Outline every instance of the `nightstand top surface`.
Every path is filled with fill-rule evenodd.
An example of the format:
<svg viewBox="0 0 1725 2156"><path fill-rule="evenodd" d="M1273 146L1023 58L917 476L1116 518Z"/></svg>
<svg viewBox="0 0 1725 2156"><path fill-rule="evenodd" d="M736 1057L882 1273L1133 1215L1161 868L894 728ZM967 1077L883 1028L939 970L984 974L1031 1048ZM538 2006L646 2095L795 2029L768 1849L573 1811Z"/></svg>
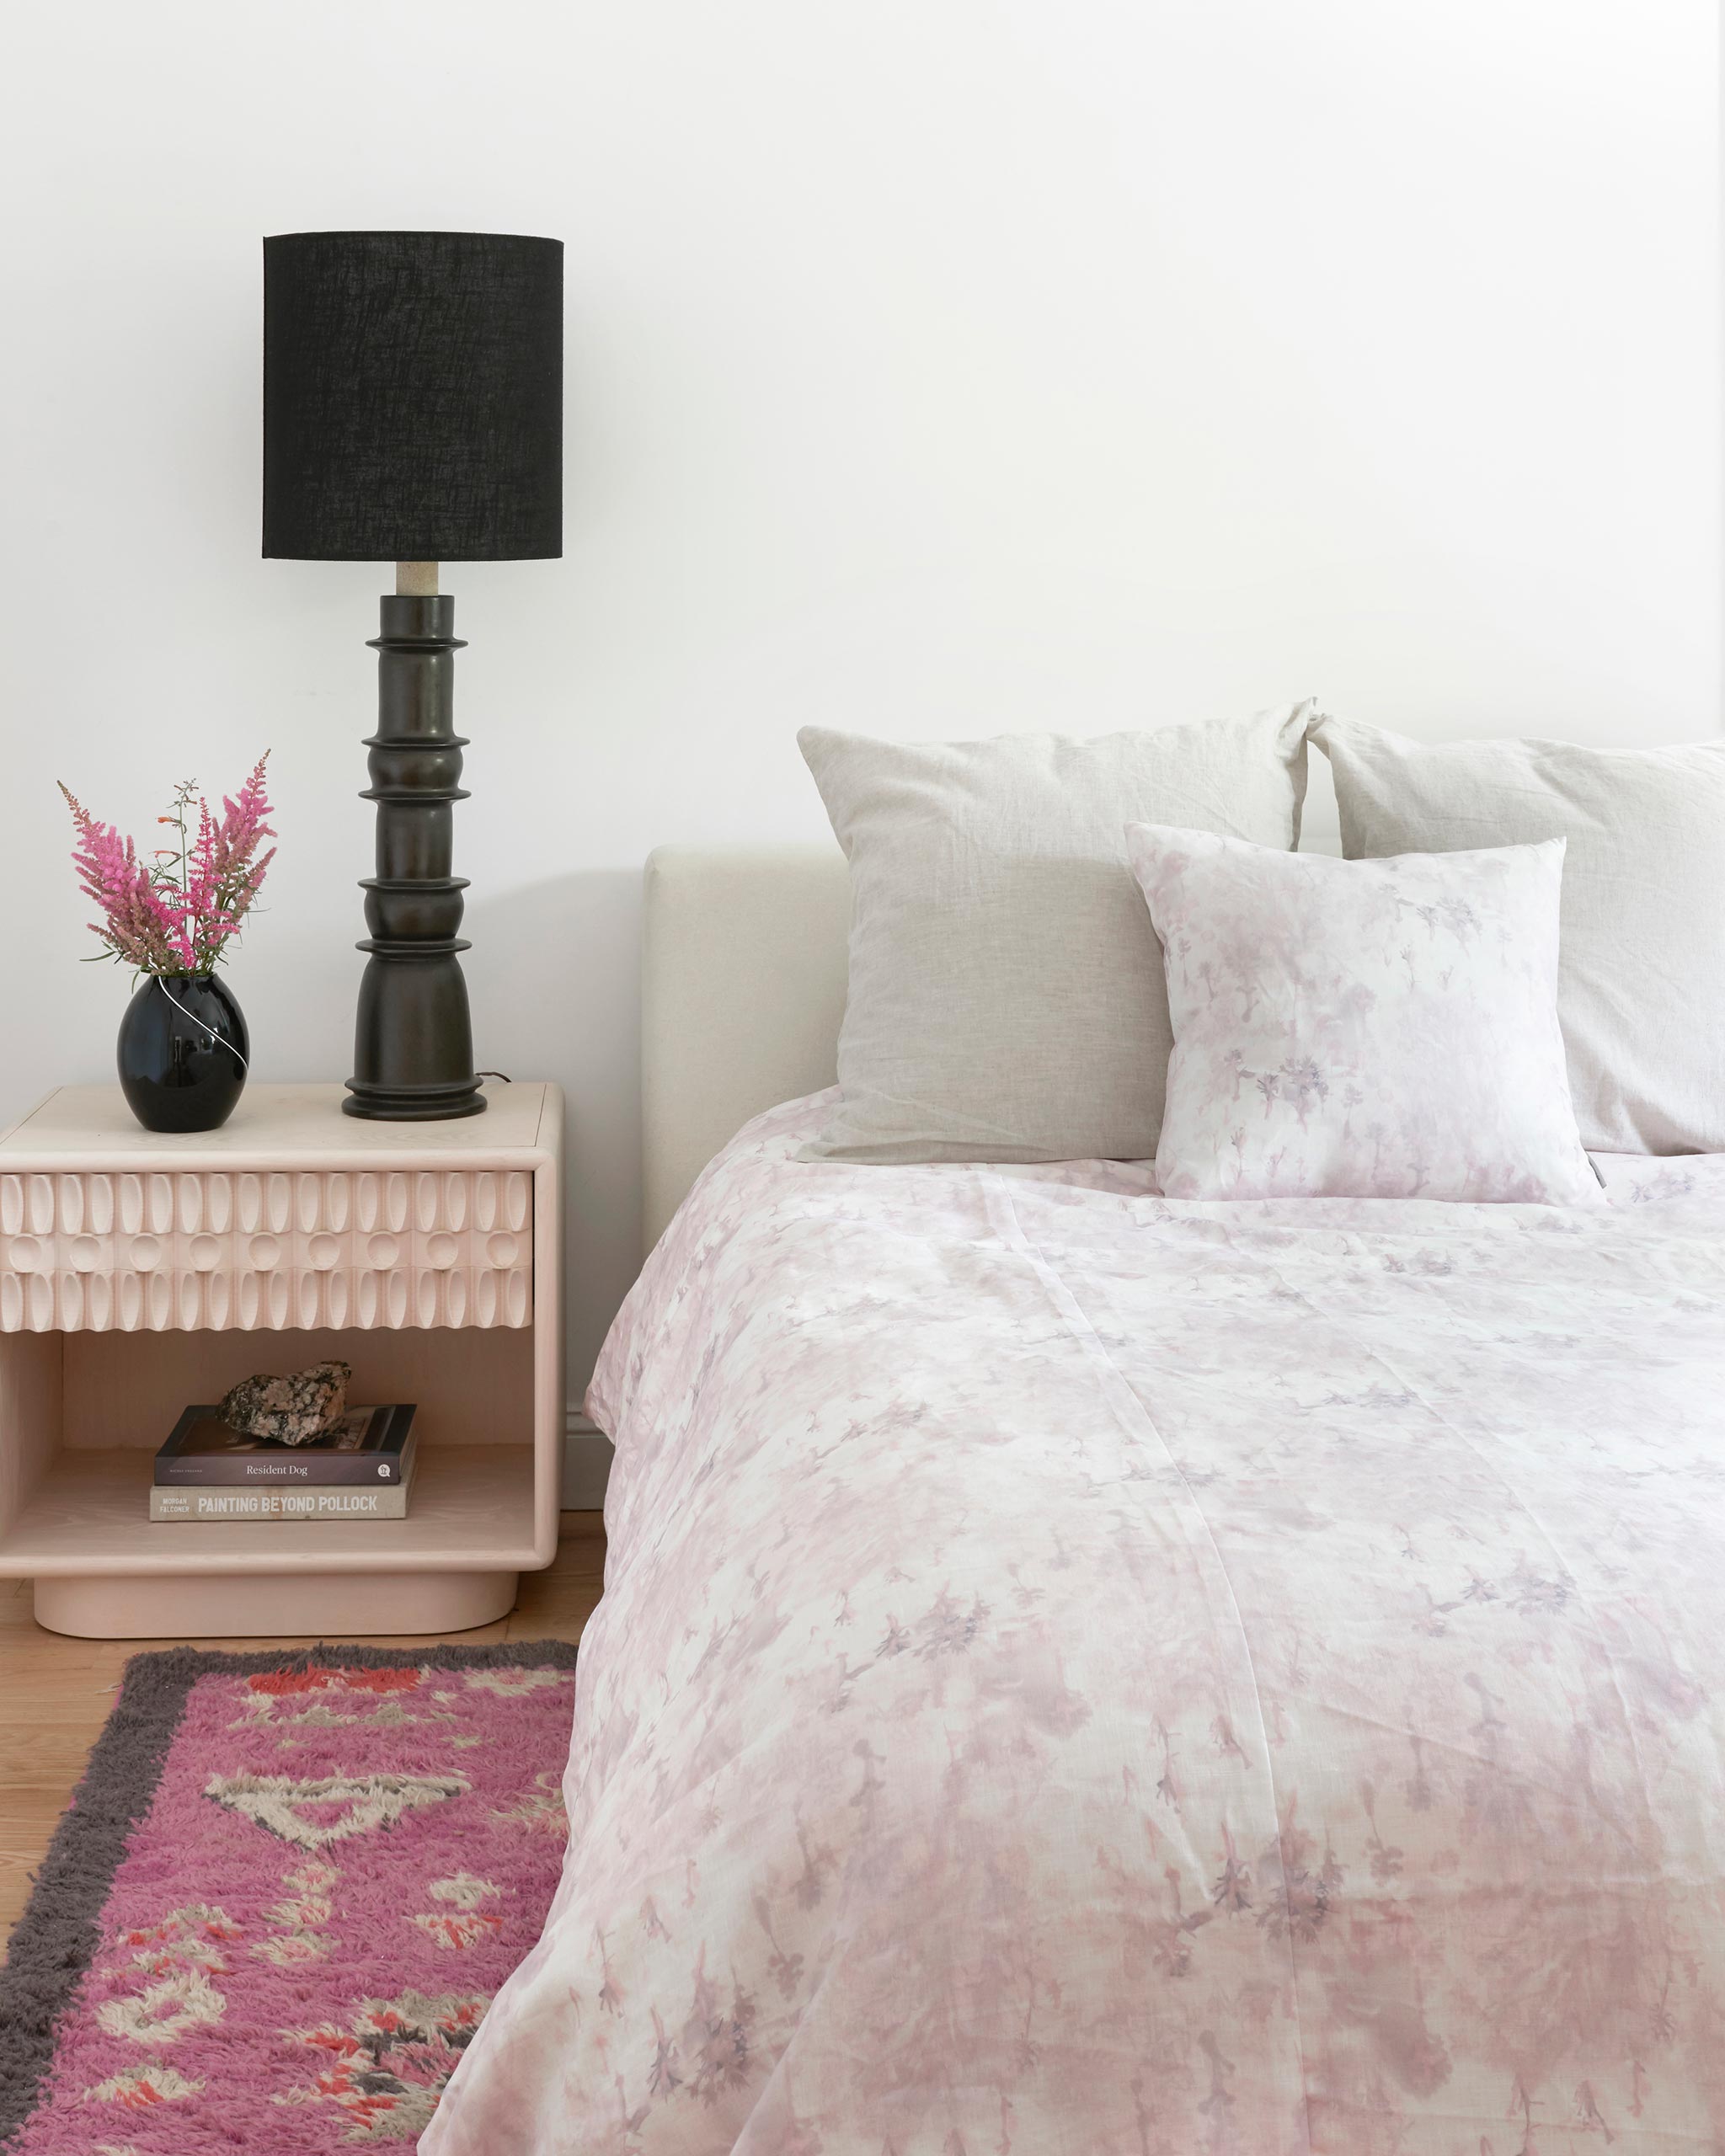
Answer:
<svg viewBox="0 0 1725 2156"><path fill-rule="evenodd" d="M340 1111L347 1090L339 1085L249 1084L228 1121L216 1131L171 1134L146 1131L134 1119L116 1084L60 1087L0 1138L0 1171L105 1168L156 1171L195 1166L209 1171L314 1165L349 1169L514 1166L555 1156L560 1146L561 1093L554 1084L526 1081L489 1086L485 1113L444 1122L393 1123L355 1118Z"/></svg>

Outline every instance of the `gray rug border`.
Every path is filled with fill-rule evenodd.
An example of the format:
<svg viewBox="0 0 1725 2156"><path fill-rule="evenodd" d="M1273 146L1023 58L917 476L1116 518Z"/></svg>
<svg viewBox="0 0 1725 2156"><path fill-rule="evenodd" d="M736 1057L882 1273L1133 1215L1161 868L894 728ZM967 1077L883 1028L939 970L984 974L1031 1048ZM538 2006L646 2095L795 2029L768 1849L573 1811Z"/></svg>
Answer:
<svg viewBox="0 0 1725 2156"><path fill-rule="evenodd" d="M49 1846L0 1972L0 2149L8 2145L33 2114L55 2051L61 2017L72 2004L96 1951L101 1916L133 1829L148 1811L193 1685L210 1674L245 1675L318 1666L369 1668L576 1666L578 1646L564 1640L467 1644L435 1642L418 1647L377 1648L324 1641L304 1649L237 1651L183 1647L142 1652L126 1660L118 1696Z"/></svg>

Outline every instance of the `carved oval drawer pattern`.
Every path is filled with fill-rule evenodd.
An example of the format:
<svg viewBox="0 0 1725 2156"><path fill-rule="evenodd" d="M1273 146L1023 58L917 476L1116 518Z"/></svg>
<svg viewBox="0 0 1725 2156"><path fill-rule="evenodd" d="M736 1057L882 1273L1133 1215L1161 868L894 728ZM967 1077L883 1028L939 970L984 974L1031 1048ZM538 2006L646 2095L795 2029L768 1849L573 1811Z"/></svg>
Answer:
<svg viewBox="0 0 1725 2156"><path fill-rule="evenodd" d="M0 1174L0 1331L524 1327L531 1321L532 1177L524 1171L454 1171Z"/></svg>

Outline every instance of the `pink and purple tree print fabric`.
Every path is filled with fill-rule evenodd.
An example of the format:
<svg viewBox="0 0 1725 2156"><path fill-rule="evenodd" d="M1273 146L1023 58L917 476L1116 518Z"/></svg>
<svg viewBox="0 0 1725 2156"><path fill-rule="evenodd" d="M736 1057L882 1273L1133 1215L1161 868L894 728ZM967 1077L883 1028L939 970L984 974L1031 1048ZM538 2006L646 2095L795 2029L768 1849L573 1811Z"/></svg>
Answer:
<svg viewBox="0 0 1725 2156"><path fill-rule="evenodd" d="M591 1405L617 1439L606 1596L584 1641L567 1791L572 1849L543 1938L494 2004L422 2145L429 2156L1581 2156L1725 2148L1725 1161L1605 1163L1610 1201L1587 1209L1404 1201L1168 1202L1145 1166L853 1168L792 1161L823 1116L820 1100L761 1118L712 1166L651 1261L606 1348Z"/></svg>
<svg viewBox="0 0 1725 2156"><path fill-rule="evenodd" d="M1287 852L1197 831L1140 824L1127 827L1129 855L1163 949L1173 1040L1156 1169L1166 1194L1187 1198L1342 1196L1592 1204L1599 1198L1572 1107L1557 1005L1559 908L1565 842L1360 861Z"/></svg>

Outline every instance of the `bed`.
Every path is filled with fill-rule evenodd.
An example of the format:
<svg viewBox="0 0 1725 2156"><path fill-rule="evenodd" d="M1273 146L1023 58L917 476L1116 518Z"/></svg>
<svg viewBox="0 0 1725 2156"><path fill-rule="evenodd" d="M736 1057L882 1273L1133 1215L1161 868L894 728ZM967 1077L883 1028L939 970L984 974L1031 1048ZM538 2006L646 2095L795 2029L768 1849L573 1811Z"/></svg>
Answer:
<svg viewBox="0 0 1725 2156"><path fill-rule="evenodd" d="M606 1593L583 1643L567 1800L570 1855L541 1944L499 1993L421 2146L432 2156L1550 2156L1725 2146L1725 1157L1600 1161L1610 1204L1590 1209L1344 1200L1169 1203L1141 1165L861 1168L793 1160L820 1118L843 990L843 869L836 856L711 857L659 856L649 881L646 1085L650 1226L666 1226L604 1351L590 1406L616 1442Z"/></svg>

